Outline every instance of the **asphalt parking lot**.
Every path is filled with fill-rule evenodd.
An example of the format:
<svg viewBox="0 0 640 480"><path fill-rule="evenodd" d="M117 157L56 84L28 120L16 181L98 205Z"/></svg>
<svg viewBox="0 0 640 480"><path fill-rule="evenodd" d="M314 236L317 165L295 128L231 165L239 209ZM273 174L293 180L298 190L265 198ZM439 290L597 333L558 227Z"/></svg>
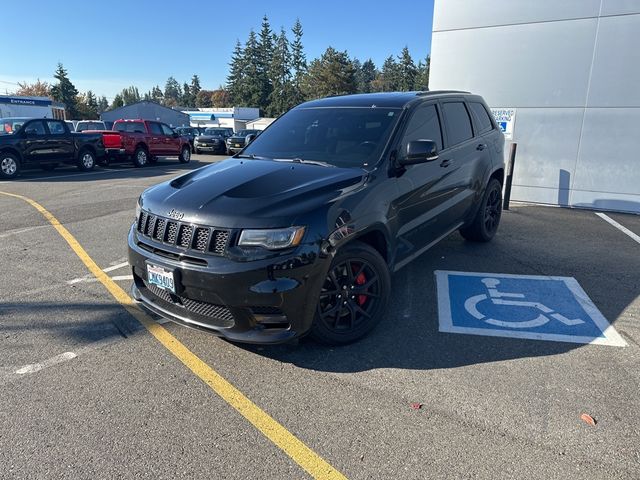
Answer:
<svg viewBox="0 0 640 480"><path fill-rule="evenodd" d="M332 349L304 339L296 345L260 346L236 345L207 334L168 323L161 325L177 340L333 468L325 478L375 479L380 478L640 478L640 243L593 212L517 204L504 214L500 231L490 244L471 244L455 233L393 276L393 295L384 320L370 336L353 345ZM65 241L40 212L20 198L0 195L0 406L0 478L309 478L298 459L312 457L293 445L293 454L278 446L278 432L264 435L132 317L88 270ZM440 332L434 270L573 277L627 345L623 347ZM169 159L142 170L123 165L81 174L70 168L50 173L32 171L13 182L0 182L0 192L21 195L37 202L58 219L102 270L125 291L131 282L126 262L126 238L139 193L146 187L222 157L198 156L187 167ZM607 217L640 236L640 216L610 213ZM592 426L580 419L585 412L598 422Z"/></svg>

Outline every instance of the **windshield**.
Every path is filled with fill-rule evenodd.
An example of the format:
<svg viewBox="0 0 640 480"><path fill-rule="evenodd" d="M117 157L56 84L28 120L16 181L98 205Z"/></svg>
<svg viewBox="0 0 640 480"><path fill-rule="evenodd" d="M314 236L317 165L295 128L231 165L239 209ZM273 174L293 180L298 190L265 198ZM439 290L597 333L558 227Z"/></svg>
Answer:
<svg viewBox="0 0 640 480"><path fill-rule="evenodd" d="M204 135L217 136L223 136L224 134L224 130L220 129L211 128L207 128L204 132Z"/></svg>
<svg viewBox="0 0 640 480"><path fill-rule="evenodd" d="M400 115L401 109L368 107L364 108L352 107L300 108L290 110L260 135L243 151L243 155L252 155L277 159L297 159L323 162L340 167L368 167L376 164Z"/></svg>
<svg viewBox="0 0 640 480"><path fill-rule="evenodd" d="M244 129L246 130L241 130L236 133L235 136L245 137L246 136L250 134L257 134L258 132L258 130L252 130Z"/></svg>
<svg viewBox="0 0 640 480"><path fill-rule="evenodd" d="M10 135L16 132L28 119L24 118L2 118L0 121L0 135Z"/></svg>
<svg viewBox="0 0 640 480"><path fill-rule="evenodd" d="M104 125L102 123L98 122L79 122L76 127L76 131L79 132L90 130L102 130L104 129Z"/></svg>

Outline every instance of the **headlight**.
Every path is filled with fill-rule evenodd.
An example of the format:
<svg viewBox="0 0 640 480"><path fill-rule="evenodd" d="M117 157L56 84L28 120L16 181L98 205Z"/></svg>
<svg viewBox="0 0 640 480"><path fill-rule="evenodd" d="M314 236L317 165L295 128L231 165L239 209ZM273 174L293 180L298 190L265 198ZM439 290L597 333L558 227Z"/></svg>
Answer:
<svg viewBox="0 0 640 480"><path fill-rule="evenodd" d="M273 250L293 247L299 245L305 232L305 227L288 227L290 228L278 229L256 230L242 230L238 244L240 246L261 246L267 249Z"/></svg>

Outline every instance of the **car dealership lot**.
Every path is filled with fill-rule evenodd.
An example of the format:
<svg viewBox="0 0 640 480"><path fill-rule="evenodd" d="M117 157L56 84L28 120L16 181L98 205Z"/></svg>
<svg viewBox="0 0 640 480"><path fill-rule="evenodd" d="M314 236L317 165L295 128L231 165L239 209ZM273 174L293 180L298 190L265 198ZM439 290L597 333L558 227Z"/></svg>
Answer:
<svg viewBox="0 0 640 480"><path fill-rule="evenodd" d="M298 345L242 346L172 324L163 325L173 336L328 463L348 478L635 478L640 470L640 243L591 212L513 204L491 244L471 244L454 233L417 260L393 275L393 295L384 320L370 336L348 347L328 348L303 339ZM90 274L66 242L38 211L21 199L0 195L0 240L4 249L0 261L0 424L0 478L179 478L305 478L305 471L267 436L263 435L153 337ZM605 318L612 324L627 345L622 347L483 336L439 332L435 270L574 277ZM83 174L69 168L49 173L26 171L17 182L0 182L0 191L22 195L38 202L63 224L97 264L125 290L130 285L126 264L126 235L134 216L135 200L145 187L222 157L196 156L186 167L170 159L145 169L117 165ZM610 218L640 236L640 216L609 214ZM585 412L598 422L592 427L579 419Z"/></svg>

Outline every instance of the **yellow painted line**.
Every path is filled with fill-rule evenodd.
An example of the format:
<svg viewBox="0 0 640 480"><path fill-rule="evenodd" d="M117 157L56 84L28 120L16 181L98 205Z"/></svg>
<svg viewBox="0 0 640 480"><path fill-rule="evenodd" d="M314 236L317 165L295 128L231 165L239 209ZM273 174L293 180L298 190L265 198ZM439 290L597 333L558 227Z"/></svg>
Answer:
<svg viewBox="0 0 640 480"><path fill-rule="evenodd" d="M247 397L239 390L192 352L166 329L158 324L139 307L132 298L97 265L75 238L53 215L36 201L22 195L0 192L0 194L20 199L28 203L42 214L63 238L92 274L100 281L113 297L165 347L218 395L237 411L264 435L315 479L346 479L346 477L332 466Z"/></svg>

